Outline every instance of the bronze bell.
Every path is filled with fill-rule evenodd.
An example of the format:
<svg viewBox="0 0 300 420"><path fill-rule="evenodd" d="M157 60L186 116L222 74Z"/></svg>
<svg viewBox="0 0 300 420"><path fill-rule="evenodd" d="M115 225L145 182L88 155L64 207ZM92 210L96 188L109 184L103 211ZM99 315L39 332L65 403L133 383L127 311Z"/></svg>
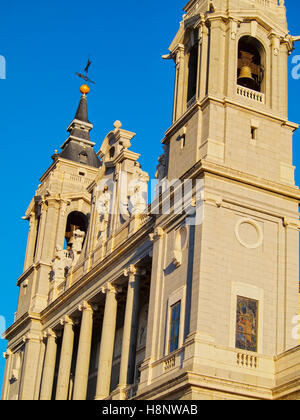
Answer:
<svg viewBox="0 0 300 420"><path fill-rule="evenodd" d="M238 84L247 88L252 89L254 90L256 87L256 83L253 77L252 76L252 72L250 67L245 65L246 66L241 67L240 76L239 74L238 80Z"/></svg>

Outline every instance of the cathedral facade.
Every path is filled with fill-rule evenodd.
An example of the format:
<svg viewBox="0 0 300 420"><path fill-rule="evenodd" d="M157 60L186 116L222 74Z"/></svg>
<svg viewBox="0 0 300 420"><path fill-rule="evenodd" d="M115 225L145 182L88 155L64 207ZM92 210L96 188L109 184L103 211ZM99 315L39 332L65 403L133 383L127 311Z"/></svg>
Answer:
<svg viewBox="0 0 300 420"><path fill-rule="evenodd" d="M74 119L68 127L68 138L52 158L53 162L44 174L24 217L30 223L23 275L18 279L19 297L14 323L4 333L8 342L2 400L119 400L300 399L299 294L299 189L295 186L292 150L293 133L299 126L288 121L287 59L297 39L288 33L284 0L190 0L184 8L185 12L178 31L164 59L174 60L176 67L173 120L162 141L163 151L157 166L155 195L150 205L147 196L149 177L138 162L140 155L130 149L135 133L125 130L117 120L96 154L90 135L93 126L88 119L87 104L88 86L81 86L82 96Z"/></svg>

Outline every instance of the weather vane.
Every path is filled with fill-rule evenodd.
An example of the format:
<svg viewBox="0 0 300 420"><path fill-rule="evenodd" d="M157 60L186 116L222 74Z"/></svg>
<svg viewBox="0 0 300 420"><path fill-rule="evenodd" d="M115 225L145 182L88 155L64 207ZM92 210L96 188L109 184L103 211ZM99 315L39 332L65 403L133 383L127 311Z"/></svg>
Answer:
<svg viewBox="0 0 300 420"><path fill-rule="evenodd" d="M89 82L95 84L95 82L91 80L88 76L88 74L89 68L92 63L89 58L88 61L88 62L84 70L84 74L78 73L76 71L76 75L81 78L87 82Z"/></svg>

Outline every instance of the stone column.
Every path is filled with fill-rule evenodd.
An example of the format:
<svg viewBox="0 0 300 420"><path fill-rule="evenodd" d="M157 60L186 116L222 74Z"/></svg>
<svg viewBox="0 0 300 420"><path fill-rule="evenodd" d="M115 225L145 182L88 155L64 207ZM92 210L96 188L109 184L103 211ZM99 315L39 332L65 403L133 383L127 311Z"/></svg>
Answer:
<svg viewBox="0 0 300 420"><path fill-rule="evenodd" d="M209 42L208 38L209 30L205 23L204 19L202 17L201 26L201 45L200 68L200 72L198 77L199 79L199 89L198 98L199 100L203 100L207 93L208 66L208 58L209 60L208 53L209 55L208 46Z"/></svg>
<svg viewBox="0 0 300 420"><path fill-rule="evenodd" d="M220 56L221 54L220 43L223 37L223 33L220 27L221 19L216 19L214 20L210 20L210 27L209 31L210 43L208 62L209 62L208 77L208 95L220 95L223 93L220 89L220 73L223 72L223 68L220 68Z"/></svg>
<svg viewBox="0 0 300 420"><path fill-rule="evenodd" d="M129 269L125 270L124 275L129 277L124 326L123 333L122 349L119 384L119 388L123 388L127 386L127 384L132 382L134 376L135 358L137 338L139 308L140 282L140 276L142 272L134 266L130 266Z"/></svg>
<svg viewBox="0 0 300 420"><path fill-rule="evenodd" d="M197 73L196 92L196 99L198 100L200 96L200 88L201 70L201 59L202 41L202 20L199 25L196 29L197 29L198 37L198 54L197 69Z"/></svg>
<svg viewBox="0 0 300 420"><path fill-rule="evenodd" d="M60 205L59 215L58 222L57 233L56 240L56 244L54 245L62 246L60 247L64 248L64 244L65 234L67 219L66 214L67 216L67 208L70 204L70 201L65 200L61 200Z"/></svg>
<svg viewBox="0 0 300 420"><path fill-rule="evenodd" d="M76 362L75 380L74 385L73 400L85 400L86 398L89 371L90 359L91 345L92 339L93 317L93 310L90 304L86 302L79 306L79 310L82 311L82 316L78 349L77 361Z"/></svg>
<svg viewBox="0 0 300 420"><path fill-rule="evenodd" d="M46 348L46 344L43 338L41 336L40 343L40 350L39 355L37 358L36 364L37 364L36 384L34 392L33 400L39 400L40 394L41 385L45 356Z"/></svg>
<svg viewBox="0 0 300 420"><path fill-rule="evenodd" d="M56 394L56 400L67 400L70 381L70 376L72 359L73 351L74 338L73 321L67 316L61 320L61 324L64 325L64 328L62 346L60 360L58 378Z"/></svg>
<svg viewBox="0 0 300 420"><path fill-rule="evenodd" d="M273 33L269 36L271 43L271 67L270 78L271 90L270 101L267 100L270 98L265 97L265 101L273 108L273 112L280 108L279 103L279 99L286 106L284 95L281 95L280 88L280 77L282 77L284 72L282 67L281 69L279 65L280 53L281 46L280 45L280 38ZM265 64L265 71L264 78L267 79L263 82L266 84L268 77L268 70ZM268 91L269 86L267 85L264 92ZM283 85L284 86L288 85L286 79ZM283 90L286 91L286 89Z"/></svg>
<svg viewBox="0 0 300 420"><path fill-rule="evenodd" d="M111 380L111 373L113 357L115 337L117 313L117 294L118 290L110 283L103 288L102 289L102 293L106 293L106 297L104 317L103 321L101 341L99 358L98 371L96 395L95 400L102 400L109 396Z"/></svg>
<svg viewBox="0 0 300 420"><path fill-rule="evenodd" d="M43 238L42 246L42 250L40 256L45 263L51 263L55 251L56 243L56 237L58 221L59 211L59 203L56 197L50 198L52 197L47 197L47 204L48 204L46 221Z"/></svg>
<svg viewBox="0 0 300 420"><path fill-rule="evenodd" d="M56 335L53 330L49 329L45 334L45 337L47 337L47 343L45 359L43 373L42 383L41 387L40 400L51 400L53 385L54 376L55 370L56 356L57 350Z"/></svg>
<svg viewBox="0 0 300 420"><path fill-rule="evenodd" d="M35 330L28 332L23 339L24 345L22 360L19 392L18 393L18 400L34 400L36 393L36 387L40 388L38 373L39 369L40 355L43 348L42 342L43 342L40 331Z"/></svg>
<svg viewBox="0 0 300 420"><path fill-rule="evenodd" d="M95 227L92 229L88 229L86 241L87 243L87 253L90 254L95 248L96 243L97 241L98 227L97 216L99 220L99 217L96 206L96 187L92 192L92 197L91 201L92 205L91 215L90 222L90 226Z"/></svg>
<svg viewBox="0 0 300 420"><path fill-rule="evenodd" d="M1 400L7 400L8 398L8 393L9 385L8 387L9 378L11 373L11 369L12 363L13 354L11 350L7 349L7 350L3 355L6 360L4 377L3 382L2 393Z"/></svg>
<svg viewBox="0 0 300 420"><path fill-rule="evenodd" d="M36 267L36 280L34 284L34 289L32 292L32 302L31 309L33 312L40 313L47 306L49 294L49 275L51 271L51 264L55 250L56 232L58 213L58 204L56 199L50 199L48 196L47 200L40 201L42 209L41 212L36 254L35 263L39 262Z"/></svg>
<svg viewBox="0 0 300 420"><path fill-rule="evenodd" d="M25 271L30 267L33 262L34 251L35 243L35 238L37 234L37 223L34 212L32 212L29 217L29 221L28 237L27 244L25 260L24 267L24 271ZM24 218L24 219L28 220L28 219Z"/></svg>
<svg viewBox="0 0 300 420"><path fill-rule="evenodd" d="M40 204L40 214L39 216L40 220L38 229L37 234L36 249L36 253L34 259L35 263L36 262L41 258L42 252L42 248L45 235L45 231L46 223L48 208L47 202L43 199Z"/></svg>
<svg viewBox="0 0 300 420"><path fill-rule="evenodd" d="M287 119L288 117L288 90L286 87L288 84L288 71L287 60L288 62L290 52L291 52L285 43L281 44L280 42L280 51L278 59L278 66L279 70L278 80L279 88L278 94L280 99L278 105L282 116Z"/></svg>
<svg viewBox="0 0 300 420"><path fill-rule="evenodd" d="M230 29L227 34L227 43L228 53L225 62L224 70L226 75L225 88L225 95L232 98L236 97L237 89L237 70L236 59L238 52L238 45L237 38L239 21L236 19L230 19L229 23L230 25Z"/></svg>
<svg viewBox="0 0 300 420"><path fill-rule="evenodd" d="M177 121L183 113L184 91L184 82L185 66L184 45L178 44L175 51L176 59L176 73L174 99L173 122Z"/></svg>

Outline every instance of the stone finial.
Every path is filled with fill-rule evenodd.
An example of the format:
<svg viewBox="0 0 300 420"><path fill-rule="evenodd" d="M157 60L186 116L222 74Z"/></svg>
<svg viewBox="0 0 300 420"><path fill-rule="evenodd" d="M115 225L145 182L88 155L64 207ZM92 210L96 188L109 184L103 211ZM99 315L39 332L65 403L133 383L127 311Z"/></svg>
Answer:
<svg viewBox="0 0 300 420"><path fill-rule="evenodd" d="M118 120L116 121L115 121L114 125L113 123L114 128L118 130L119 129L122 127L122 123Z"/></svg>

